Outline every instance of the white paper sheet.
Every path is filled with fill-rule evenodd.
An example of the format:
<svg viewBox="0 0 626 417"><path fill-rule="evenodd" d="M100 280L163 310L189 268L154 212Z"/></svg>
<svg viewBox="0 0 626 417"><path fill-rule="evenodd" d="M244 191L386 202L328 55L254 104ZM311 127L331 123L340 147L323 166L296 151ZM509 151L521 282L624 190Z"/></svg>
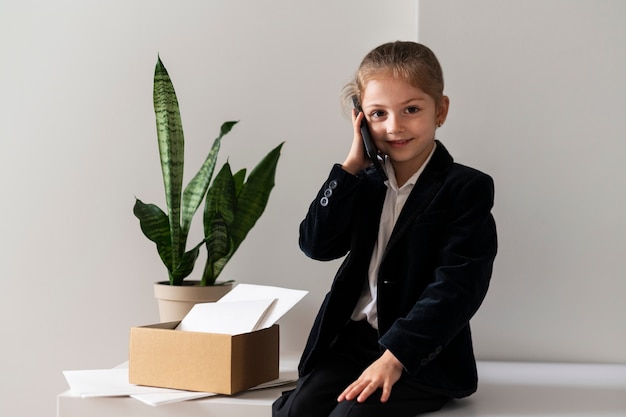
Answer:
<svg viewBox="0 0 626 417"><path fill-rule="evenodd" d="M153 393L165 393L182 392L179 390L149 387L134 385L129 383L128 368L114 368L112 369L85 370L63 371L66 380L72 392L84 398L92 397L113 396L127 396L132 394Z"/></svg>
<svg viewBox="0 0 626 417"><path fill-rule="evenodd" d="M176 328L176 330L213 333L234 335L251 332L258 329L259 324L262 322L268 310L277 299L272 298L268 299L258 299L218 303L200 303L193 306L193 307Z"/></svg>
<svg viewBox="0 0 626 417"><path fill-rule="evenodd" d="M109 369L69 371L63 372L71 391L75 394L85 398L129 396L148 405L157 406L194 399L204 398L219 395L214 393L188 391L135 385L128 383L128 369L125 363L125 367ZM250 389L253 390L274 387L288 384L294 382L297 378L297 372L293 370L287 370L281 369L278 379L264 383Z"/></svg>
<svg viewBox="0 0 626 417"><path fill-rule="evenodd" d="M199 392L183 391L184 392L168 393L159 393L137 394L130 395L130 397L150 406L158 406L195 399L205 398L218 395L214 393Z"/></svg>
<svg viewBox="0 0 626 417"><path fill-rule="evenodd" d="M216 304L238 301L244 301L270 299L278 300L270 308L266 316L258 326L257 330L268 328L275 324L278 320L302 299L309 292L304 290L295 290L278 287L247 284L238 284L228 293L219 300Z"/></svg>

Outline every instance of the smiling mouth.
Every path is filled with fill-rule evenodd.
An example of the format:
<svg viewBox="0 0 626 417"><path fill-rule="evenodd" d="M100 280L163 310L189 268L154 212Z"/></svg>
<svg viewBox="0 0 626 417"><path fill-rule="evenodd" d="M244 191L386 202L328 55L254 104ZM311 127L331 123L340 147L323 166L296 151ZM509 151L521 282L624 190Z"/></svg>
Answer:
<svg viewBox="0 0 626 417"><path fill-rule="evenodd" d="M413 139L406 139L402 140L388 140L387 143L392 146L401 146L406 144L410 142Z"/></svg>

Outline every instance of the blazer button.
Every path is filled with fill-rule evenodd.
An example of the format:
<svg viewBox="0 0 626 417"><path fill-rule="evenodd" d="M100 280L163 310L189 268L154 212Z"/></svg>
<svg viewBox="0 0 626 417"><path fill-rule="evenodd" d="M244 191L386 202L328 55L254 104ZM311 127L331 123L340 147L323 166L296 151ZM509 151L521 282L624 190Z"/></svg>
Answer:
<svg viewBox="0 0 626 417"><path fill-rule="evenodd" d="M338 182L335 180L331 180L329 183L329 188L332 190L336 189L338 185Z"/></svg>
<svg viewBox="0 0 626 417"><path fill-rule="evenodd" d="M427 365L429 363L428 359L423 359L420 361L420 365L423 366Z"/></svg>
<svg viewBox="0 0 626 417"><path fill-rule="evenodd" d="M333 191L329 188L327 188L324 192L324 196L327 197L331 197L333 193Z"/></svg>
<svg viewBox="0 0 626 417"><path fill-rule="evenodd" d="M329 201L327 197L322 197L320 200L320 202L321 206L326 207L328 205Z"/></svg>

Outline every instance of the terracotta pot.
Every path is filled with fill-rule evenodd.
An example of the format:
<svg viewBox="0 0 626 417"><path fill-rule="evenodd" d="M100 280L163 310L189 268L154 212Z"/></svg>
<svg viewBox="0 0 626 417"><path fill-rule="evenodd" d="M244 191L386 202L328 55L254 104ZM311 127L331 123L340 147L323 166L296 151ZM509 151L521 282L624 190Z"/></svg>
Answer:
<svg viewBox="0 0 626 417"><path fill-rule="evenodd" d="M200 286L198 281L185 281L182 286L172 286L166 281L154 283L154 291L155 297L158 301L160 320L162 322L180 321L191 309L196 303L214 302L218 300L232 289L233 283L211 286Z"/></svg>

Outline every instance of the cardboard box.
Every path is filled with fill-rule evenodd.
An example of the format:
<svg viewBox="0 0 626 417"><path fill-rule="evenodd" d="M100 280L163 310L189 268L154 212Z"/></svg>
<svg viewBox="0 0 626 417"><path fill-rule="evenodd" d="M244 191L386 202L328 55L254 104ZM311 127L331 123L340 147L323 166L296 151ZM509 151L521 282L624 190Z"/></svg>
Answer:
<svg viewBox="0 0 626 417"><path fill-rule="evenodd" d="M234 336L222 334L191 332L174 330L179 322L171 322L131 328L130 335L129 362L129 383L157 387L226 394L232 394L278 378L279 374L279 328L277 324L270 328Z"/></svg>

